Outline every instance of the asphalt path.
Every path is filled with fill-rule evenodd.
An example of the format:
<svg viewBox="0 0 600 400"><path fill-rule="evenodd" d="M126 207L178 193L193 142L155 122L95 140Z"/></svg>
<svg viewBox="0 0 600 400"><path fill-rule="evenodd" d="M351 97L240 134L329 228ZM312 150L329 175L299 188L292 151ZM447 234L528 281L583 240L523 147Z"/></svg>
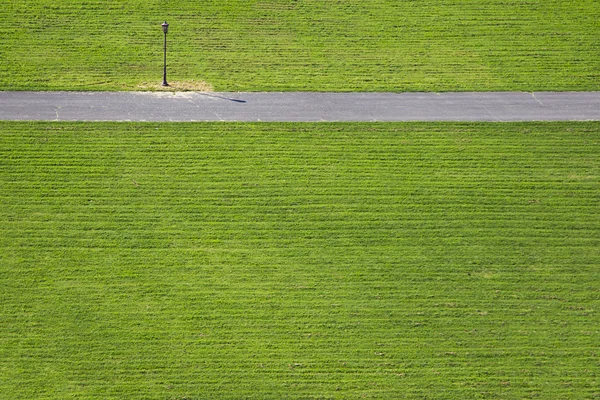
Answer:
<svg viewBox="0 0 600 400"><path fill-rule="evenodd" d="M85 121L275 121L283 122L348 121L561 121L600 120L600 92L469 92L447 93L378 93L252 92L230 93L170 92L0 92L0 120Z"/></svg>

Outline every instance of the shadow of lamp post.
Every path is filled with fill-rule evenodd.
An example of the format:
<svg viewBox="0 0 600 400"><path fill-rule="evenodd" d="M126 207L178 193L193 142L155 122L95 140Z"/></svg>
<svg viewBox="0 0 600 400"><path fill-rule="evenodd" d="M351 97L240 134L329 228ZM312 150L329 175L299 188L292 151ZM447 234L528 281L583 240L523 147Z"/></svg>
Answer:
<svg viewBox="0 0 600 400"><path fill-rule="evenodd" d="M162 86L169 86L167 82L166 75L167 77L167 66L166 62L167 58L167 36L168 28L169 24L165 21L162 25L162 29L164 34L164 64L163 79Z"/></svg>

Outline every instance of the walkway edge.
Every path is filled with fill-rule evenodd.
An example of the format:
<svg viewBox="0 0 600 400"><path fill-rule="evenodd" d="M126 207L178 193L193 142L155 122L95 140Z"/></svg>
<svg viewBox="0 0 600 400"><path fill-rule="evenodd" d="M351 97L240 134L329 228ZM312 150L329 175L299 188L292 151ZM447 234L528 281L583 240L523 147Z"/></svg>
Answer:
<svg viewBox="0 0 600 400"><path fill-rule="evenodd" d="M465 92L443 93L382 93L254 92L232 93L170 92L0 92L0 120L59 121L124 121L185 122L221 121L252 122L260 121L271 122L350 122L373 121L389 122L424 121L600 121L600 92Z"/></svg>

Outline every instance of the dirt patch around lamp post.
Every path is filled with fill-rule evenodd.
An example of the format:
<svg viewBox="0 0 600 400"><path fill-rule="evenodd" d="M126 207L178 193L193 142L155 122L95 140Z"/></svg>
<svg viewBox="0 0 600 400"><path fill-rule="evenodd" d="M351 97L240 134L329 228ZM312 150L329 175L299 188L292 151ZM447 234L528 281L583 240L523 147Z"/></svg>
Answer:
<svg viewBox="0 0 600 400"><path fill-rule="evenodd" d="M169 82L169 86L164 86L159 82L143 82L137 87L140 89L146 91L162 91L181 92L185 91L206 92L213 92L213 88L211 84L204 81L188 80L184 81L173 81Z"/></svg>

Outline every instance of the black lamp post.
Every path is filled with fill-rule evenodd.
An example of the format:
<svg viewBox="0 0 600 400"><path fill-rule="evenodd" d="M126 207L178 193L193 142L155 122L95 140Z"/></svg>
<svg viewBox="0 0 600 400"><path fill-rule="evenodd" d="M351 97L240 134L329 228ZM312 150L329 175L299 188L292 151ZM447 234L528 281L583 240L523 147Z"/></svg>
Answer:
<svg viewBox="0 0 600 400"><path fill-rule="evenodd" d="M166 21L162 24L162 28L164 35L164 64L163 79L162 86L169 86L166 79L167 73L167 67L166 63L167 57L167 40L168 24Z"/></svg>

